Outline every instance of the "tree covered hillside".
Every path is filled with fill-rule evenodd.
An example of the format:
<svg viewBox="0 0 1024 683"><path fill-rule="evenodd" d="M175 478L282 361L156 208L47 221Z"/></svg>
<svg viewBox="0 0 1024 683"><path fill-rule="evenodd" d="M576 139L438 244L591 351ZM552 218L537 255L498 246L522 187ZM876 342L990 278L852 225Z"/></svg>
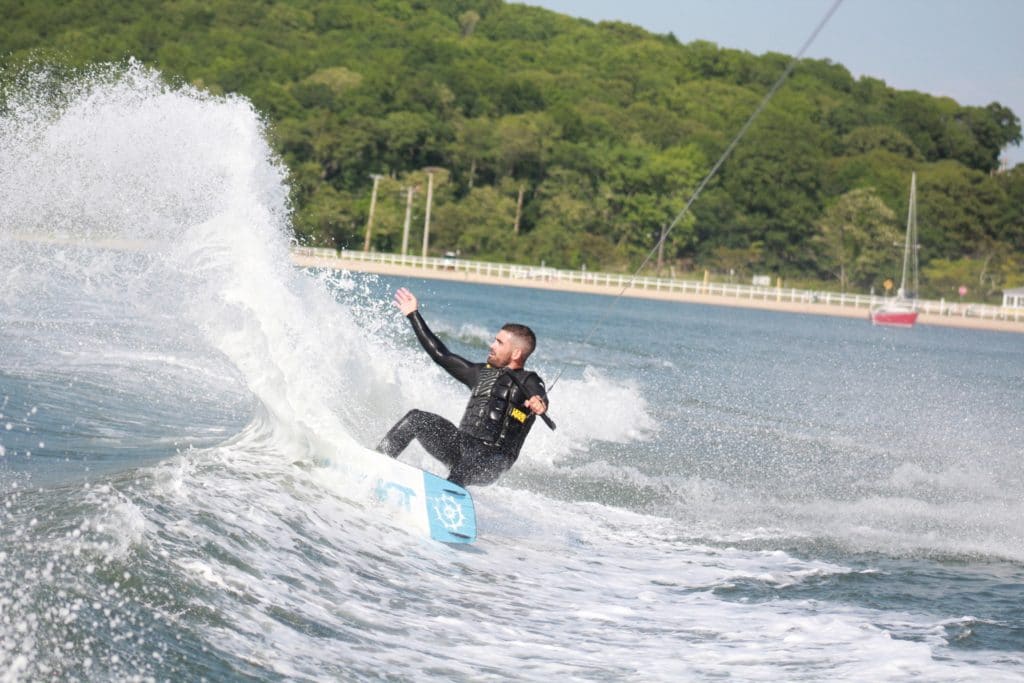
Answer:
<svg viewBox="0 0 1024 683"><path fill-rule="evenodd" d="M275 147L292 172L296 232L309 244L362 249L374 175L381 175L371 248L400 250L409 187L413 192L411 251L419 251L428 170L434 176L430 252L458 251L464 257L629 271L637 266L789 62L784 54L756 56L705 42L685 43L616 22L593 23L499 0L140 0L128 3L1 0L0 54L10 68L33 59L75 65L137 57L169 78L218 93L241 93L266 115ZM779 275L790 281L824 281L839 289L867 290L896 275L911 171L918 171L919 220L926 295L949 296L947 289L963 283L990 293L1021 281L1024 254L1024 168L996 175L1001 147L1022 140L1018 116L996 102L984 107L962 106L949 99L893 89L875 78L853 79L844 66L804 59L667 242L665 267Z"/></svg>

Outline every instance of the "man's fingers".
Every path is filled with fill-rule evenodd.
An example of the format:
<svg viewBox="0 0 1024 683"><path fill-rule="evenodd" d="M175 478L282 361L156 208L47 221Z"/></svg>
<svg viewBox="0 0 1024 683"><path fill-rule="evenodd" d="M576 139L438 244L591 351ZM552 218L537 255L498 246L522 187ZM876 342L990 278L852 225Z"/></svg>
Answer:
<svg viewBox="0 0 1024 683"><path fill-rule="evenodd" d="M538 397L530 397L524 404L524 406L533 412L539 414L546 411L546 406L543 401L543 400Z"/></svg>
<svg viewBox="0 0 1024 683"><path fill-rule="evenodd" d="M409 303L413 300L413 296L409 290L405 288L401 288L395 292L394 301L397 306L401 307Z"/></svg>
<svg viewBox="0 0 1024 683"><path fill-rule="evenodd" d="M418 309L418 302L415 296L407 288L404 287L397 289L394 295L394 304L400 309L403 314L407 315Z"/></svg>

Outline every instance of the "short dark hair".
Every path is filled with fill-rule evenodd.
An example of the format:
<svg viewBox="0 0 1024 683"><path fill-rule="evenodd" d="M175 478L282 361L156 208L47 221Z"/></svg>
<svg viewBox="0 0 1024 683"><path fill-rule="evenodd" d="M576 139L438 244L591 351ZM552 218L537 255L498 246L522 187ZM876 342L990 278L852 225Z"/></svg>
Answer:
<svg viewBox="0 0 1024 683"><path fill-rule="evenodd" d="M523 356L524 361L536 349L536 337L534 333L528 326L516 323L506 323L501 329L508 332L518 340L522 346L524 351Z"/></svg>

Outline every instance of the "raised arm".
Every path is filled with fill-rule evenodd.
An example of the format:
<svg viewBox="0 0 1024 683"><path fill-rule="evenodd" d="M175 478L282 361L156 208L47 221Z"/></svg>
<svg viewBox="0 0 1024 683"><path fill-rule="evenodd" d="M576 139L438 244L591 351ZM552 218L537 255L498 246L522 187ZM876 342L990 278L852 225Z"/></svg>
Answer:
<svg viewBox="0 0 1024 683"><path fill-rule="evenodd" d="M406 288L400 288L395 295L395 304L410 322L421 345L427 352L430 357L456 379L470 387L475 383L479 372L479 366L449 351L443 343L429 328L418 311L418 302L415 296Z"/></svg>

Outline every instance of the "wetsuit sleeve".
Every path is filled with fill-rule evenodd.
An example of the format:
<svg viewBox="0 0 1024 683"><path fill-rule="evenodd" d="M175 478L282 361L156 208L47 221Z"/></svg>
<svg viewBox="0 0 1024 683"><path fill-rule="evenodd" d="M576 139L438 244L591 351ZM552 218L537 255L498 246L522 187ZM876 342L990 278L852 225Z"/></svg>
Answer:
<svg viewBox="0 0 1024 683"><path fill-rule="evenodd" d="M536 395L541 397L544 402L549 405L549 401L546 392L546 388L542 379L535 373L531 372L526 377L523 383L528 395L528 398Z"/></svg>
<svg viewBox="0 0 1024 683"><path fill-rule="evenodd" d="M449 351L443 343L429 328L417 310L407 316L420 343L431 358L457 380L471 387L475 384L479 374L479 365L471 362Z"/></svg>

